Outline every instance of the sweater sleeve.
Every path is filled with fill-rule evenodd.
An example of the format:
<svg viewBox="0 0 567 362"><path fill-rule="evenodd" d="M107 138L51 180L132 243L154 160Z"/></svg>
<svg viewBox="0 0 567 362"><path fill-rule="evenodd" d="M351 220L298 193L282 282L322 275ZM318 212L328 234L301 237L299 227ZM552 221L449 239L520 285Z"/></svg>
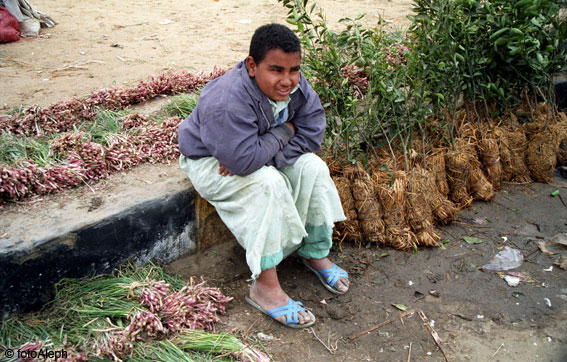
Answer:
<svg viewBox="0 0 567 362"><path fill-rule="evenodd" d="M287 126L274 127L262 135L259 135L258 122L266 120L259 120L253 110L249 105L239 102L234 102L226 109L218 109L205 116L206 121L201 123L201 138L203 143L212 156L216 158L227 170L236 175L245 176L257 170L263 166L288 144L293 135L292 129Z"/></svg>

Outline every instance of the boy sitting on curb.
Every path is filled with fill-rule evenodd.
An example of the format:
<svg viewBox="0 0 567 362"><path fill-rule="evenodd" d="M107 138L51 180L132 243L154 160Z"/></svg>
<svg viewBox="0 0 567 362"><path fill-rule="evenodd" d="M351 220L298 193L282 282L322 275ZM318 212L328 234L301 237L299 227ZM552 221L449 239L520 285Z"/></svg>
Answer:
<svg viewBox="0 0 567 362"><path fill-rule="evenodd" d="M326 123L324 111L318 96L300 72L301 48L298 37L287 27L277 24L268 24L256 29L251 41L249 56L222 76L208 83L202 92L197 107L179 126L180 166L189 177L196 191L214 207L223 221L246 251L246 259L254 280L247 301L256 308L286 326L300 328L311 326L315 321L313 314L300 303L293 300L281 289L275 267L296 249L305 266L316 274L327 289L336 294L344 294L349 288L348 274L327 259L332 243L331 236L334 223L345 219L338 193L324 161L313 153L320 150Z"/></svg>

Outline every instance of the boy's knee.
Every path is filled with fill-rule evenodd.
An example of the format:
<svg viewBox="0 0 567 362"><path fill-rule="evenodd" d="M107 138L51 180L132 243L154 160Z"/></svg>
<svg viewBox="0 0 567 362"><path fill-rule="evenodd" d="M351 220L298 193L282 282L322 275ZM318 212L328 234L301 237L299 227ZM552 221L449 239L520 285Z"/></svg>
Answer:
<svg viewBox="0 0 567 362"><path fill-rule="evenodd" d="M265 191L279 191L283 189L288 188L283 178L279 172L273 167L269 166L265 166L248 176L254 179L256 185L258 185Z"/></svg>
<svg viewBox="0 0 567 362"><path fill-rule="evenodd" d="M307 153L301 157L304 158L303 162L305 162L304 167L309 170L313 172L317 172L317 174L325 176L329 176L330 173L327 165L320 157L313 153Z"/></svg>

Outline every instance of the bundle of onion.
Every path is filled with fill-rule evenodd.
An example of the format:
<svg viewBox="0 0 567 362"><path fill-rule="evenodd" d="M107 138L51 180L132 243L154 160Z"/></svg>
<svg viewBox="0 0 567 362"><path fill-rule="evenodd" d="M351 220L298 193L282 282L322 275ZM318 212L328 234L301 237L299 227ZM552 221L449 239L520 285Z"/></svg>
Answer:
<svg viewBox="0 0 567 362"><path fill-rule="evenodd" d="M55 346L49 341L39 341L26 343L18 348L18 355L26 356L17 360L23 362L32 362L44 360L48 362L80 362L87 361L86 356L82 353L78 353L68 348L57 350L55 350ZM2 361L10 361L12 360L7 358ZM53 351L53 353L45 353L45 351ZM38 352L32 355L31 351ZM32 357L34 355L37 357Z"/></svg>
<svg viewBox="0 0 567 362"><path fill-rule="evenodd" d="M64 280L57 284L55 299L43 310L37 314L9 319L0 324L0 340L9 342L8 348L46 348L56 350L63 347L67 351L75 350L80 352L68 353L67 361L102 360L161 360L161 354L167 353L160 344L181 334L191 334L186 329L194 327L212 330L224 311L225 305L231 298L222 295L218 289L205 286L204 281L195 284L191 279L187 284L182 280L167 274L158 266L150 263L143 267L136 267L131 264L123 266L113 274L102 275L80 280ZM191 352L177 348L180 352L177 360L203 359L199 354L217 354L218 350L195 349ZM156 348L158 355L154 358L136 359L136 351L144 351L147 347ZM235 351L243 352L247 347L240 342ZM206 339L209 334L201 330L198 335ZM179 327L166 323L172 320L179 322ZM260 357L250 361L263 361ZM217 339L211 334L210 341Z"/></svg>
<svg viewBox="0 0 567 362"><path fill-rule="evenodd" d="M246 345L233 335L222 333L215 334L197 330L186 330L171 339L162 340L138 345L131 355L127 359L132 362L139 362L156 361L171 362L203 360L223 360L227 359L232 360L255 362L269 362L270 360L266 354L259 350Z"/></svg>
<svg viewBox="0 0 567 362"><path fill-rule="evenodd" d="M121 128L124 130L128 130L133 128L138 127L144 126L150 123L150 119L147 115L143 115L137 112L133 113L125 116L120 119L121 123Z"/></svg>
<svg viewBox="0 0 567 362"><path fill-rule="evenodd" d="M216 68L208 74L195 74L185 71L168 74L161 74L142 81L135 86L130 88L117 87L109 89L100 89L85 98L74 98L69 101L61 101L47 107L31 106L9 117L0 117L0 129L15 135L38 136L67 131L87 120L95 120L97 116L97 108L103 108L116 110L122 109L129 105L144 102L161 95L169 95L194 91L202 87L209 81L223 74L227 70Z"/></svg>

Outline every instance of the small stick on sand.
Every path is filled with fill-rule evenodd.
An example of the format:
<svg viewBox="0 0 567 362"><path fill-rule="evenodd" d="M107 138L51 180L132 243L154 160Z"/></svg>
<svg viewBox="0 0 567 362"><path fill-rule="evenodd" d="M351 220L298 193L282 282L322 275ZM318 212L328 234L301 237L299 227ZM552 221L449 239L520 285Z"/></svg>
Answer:
<svg viewBox="0 0 567 362"><path fill-rule="evenodd" d="M504 343L502 343L498 348L494 354L493 354L489 360L489 362L492 360L504 345Z"/></svg>
<svg viewBox="0 0 567 362"><path fill-rule="evenodd" d="M424 323L425 326L428 330L432 336L438 347L442 353L446 361L449 362L449 360L442 347L440 338L436 331L433 329L429 323L429 321L423 312L421 310L417 312L419 313L418 314Z"/></svg>
<svg viewBox="0 0 567 362"><path fill-rule="evenodd" d="M323 342L317 335L314 330L313 327L310 327L307 331L312 334L313 334L316 339L327 349L329 353L334 355L336 352L338 348L337 343L333 346L330 340L330 335L328 341L328 345Z"/></svg>
<svg viewBox="0 0 567 362"><path fill-rule="evenodd" d="M398 317L382 322L375 326L367 330L358 333L349 337L351 340L359 337L370 332L401 319L405 317L414 313L415 313L415 310L411 310L406 312L399 315Z"/></svg>

